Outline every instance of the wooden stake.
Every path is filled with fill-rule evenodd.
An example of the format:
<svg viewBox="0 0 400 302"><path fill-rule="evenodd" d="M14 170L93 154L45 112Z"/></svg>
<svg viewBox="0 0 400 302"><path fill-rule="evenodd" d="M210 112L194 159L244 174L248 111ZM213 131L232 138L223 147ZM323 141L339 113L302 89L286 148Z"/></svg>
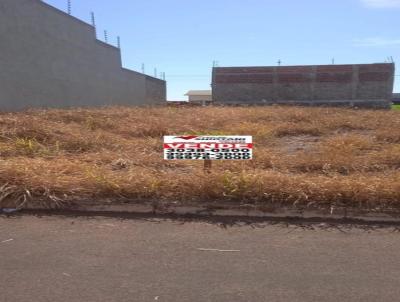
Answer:
<svg viewBox="0 0 400 302"><path fill-rule="evenodd" d="M204 172L207 173L211 173L212 164L212 160L207 159L205 160L204 161Z"/></svg>

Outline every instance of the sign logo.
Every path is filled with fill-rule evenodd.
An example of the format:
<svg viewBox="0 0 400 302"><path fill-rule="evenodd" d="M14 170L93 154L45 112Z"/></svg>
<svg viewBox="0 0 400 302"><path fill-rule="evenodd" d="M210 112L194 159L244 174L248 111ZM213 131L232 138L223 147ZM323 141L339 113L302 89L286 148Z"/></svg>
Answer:
<svg viewBox="0 0 400 302"><path fill-rule="evenodd" d="M179 139L189 140L199 137L197 136L179 136L175 138Z"/></svg>
<svg viewBox="0 0 400 302"><path fill-rule="evenodd" d="M253 145L251 136L206 136L185 135L181 136L164 136L164 159L167 160L251 160Z"/></svg>

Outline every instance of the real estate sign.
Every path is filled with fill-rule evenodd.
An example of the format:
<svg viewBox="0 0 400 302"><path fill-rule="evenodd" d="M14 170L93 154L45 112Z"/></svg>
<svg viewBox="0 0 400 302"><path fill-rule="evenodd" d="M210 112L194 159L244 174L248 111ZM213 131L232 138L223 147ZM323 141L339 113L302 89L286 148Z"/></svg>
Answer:
<svg viewBox="0 0 400 302"><path fill-rule="evenodd" d="M251 136L207 136L185 135L180 136L164 136L164 159L167 160L252 160L252 154L253 144Z"/></svg>

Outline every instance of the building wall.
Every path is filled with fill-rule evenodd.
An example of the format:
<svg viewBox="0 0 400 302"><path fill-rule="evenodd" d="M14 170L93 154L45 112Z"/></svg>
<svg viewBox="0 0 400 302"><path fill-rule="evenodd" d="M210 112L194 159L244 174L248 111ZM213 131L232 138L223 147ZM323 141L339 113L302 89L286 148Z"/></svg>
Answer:
<svg viewBox="0 0 400 302"><path fill-rule="evenodd" d="M216 104L287 104L310 105L347 105L363 107L389 108L394 82L394 64L335 65L303 66L261 67L217 67L213 69L213 99Z"/></svg>
<svg viewBox="0 0 400 302"><path fill-rule="evenodd" d="M96 39L95 31L93 27L38 0L0 0L0 110L16 110L34 107L53 107L154 104L166 100L166 85L164 81L122 68L120 50Z"/></svg>
<svg viewBox="0 0 400 302"><path fill-rule="evenodd" d="M189 95L188 98L189 102L198 101L212 101L212 96L210 95Z"/></svg>
<svg viewBox="0 0 400 302"><path fill-rule="evenodd" d="M147 103L154 104L164 104L166 101L166 96L167 92L166 89L166 85L160 85L160 80L149 76L146 76L146 99Z"/></svg>

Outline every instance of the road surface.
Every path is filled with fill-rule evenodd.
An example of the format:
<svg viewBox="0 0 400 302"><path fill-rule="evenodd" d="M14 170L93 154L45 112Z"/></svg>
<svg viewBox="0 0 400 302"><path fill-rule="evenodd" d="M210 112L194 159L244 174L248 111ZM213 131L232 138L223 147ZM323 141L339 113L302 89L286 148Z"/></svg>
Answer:
<svg viewBox="0 0 400 302"><path fill-rule="evenodd" d="M262 223L254 225L237 224L224 227L220 224L201 221L187 221L156 219L134 219L67 217L53 216L49 217L20 216L10 218L0 217L0 301L8 302L55 301L67 302L132 301L214 301L232 302L241 301L364 301L398 301L400 296L400 234L394 227L378 228L350 226L331 227L325 224L310 226Z"/></svg>

